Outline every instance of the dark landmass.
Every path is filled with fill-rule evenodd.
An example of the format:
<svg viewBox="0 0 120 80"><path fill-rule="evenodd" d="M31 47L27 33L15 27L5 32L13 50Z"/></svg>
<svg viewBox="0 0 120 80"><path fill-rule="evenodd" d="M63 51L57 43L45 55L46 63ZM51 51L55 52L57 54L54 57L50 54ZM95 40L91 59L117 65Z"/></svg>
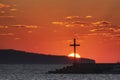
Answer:
<svg viewBox="0 0 120 80"><path fill-rule="evenodd" d="M87 64L80 63L76 63L78 64L75 64L71 66L67 66L61 69L57 69L54 71L50 71L47 73L58 74L120 74L120 63L93 63L95 64L91 63L85 63Z"/></svg>
<svg viewBox="0 0 120 80"><path fill-rule="evenodd" d="M61 56L51 55L47 55L35 53L33 53L22 51L9 49L5 50L7 49L1 49L0 52L0 64L72 64L73 62L73 58L70 58L66 56ZM77 62L81 62L82 60L82 63L84 59L85 59L84 63L85 62L90 59L84 58L80 58L82 59L77 59ZM94 60L90 60L93 61L94 63Z"/></svg>
<svg viewBox="0 0 120 80"><path fill-rule="evenodd" d="M9 49L7 50L0 50L0 64L62 64L71 63L72 62L69 58L65 56L61 56L49 55L40 54L36 53L32 53L28 52L15 50Z"/></svg>
<svg viewBox="0 0 120 80"><path fill-rule="evenodd" d="M23 51L8 49L7 50L5 49L1 50L0 51L0 64L72 64L73 62L73 58L70 58L66 56L61 56L51 55L47 55L43 54L33 53ZM91 59L85 58L80 58L82 59L77 59L77 62L83 63L81 62L85 63L89 62L89 61L94 63L95 61Z"/></svg>

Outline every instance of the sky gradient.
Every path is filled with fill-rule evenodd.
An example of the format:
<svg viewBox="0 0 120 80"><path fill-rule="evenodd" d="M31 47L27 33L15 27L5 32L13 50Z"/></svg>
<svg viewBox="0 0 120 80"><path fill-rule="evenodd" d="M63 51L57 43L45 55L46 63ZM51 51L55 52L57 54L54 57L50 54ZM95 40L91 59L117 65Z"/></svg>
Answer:
<svg viewBox="0 0 120 80"><path fill-rule="evenodd" d="M98 62L116 62L120 61L120 14L120 0L56 0L24 0L25 1L17 0L1 0L0 3L0 49L13 49L22 50L30 52L34 52L47 54L62 55L67 55L73 52L73 47L70 47L69 44L73 43L73 39L77 37L77 43L81 44L81 46L77 48L77 53L79 53L81 57L84 57L94 59Z"/></svg>

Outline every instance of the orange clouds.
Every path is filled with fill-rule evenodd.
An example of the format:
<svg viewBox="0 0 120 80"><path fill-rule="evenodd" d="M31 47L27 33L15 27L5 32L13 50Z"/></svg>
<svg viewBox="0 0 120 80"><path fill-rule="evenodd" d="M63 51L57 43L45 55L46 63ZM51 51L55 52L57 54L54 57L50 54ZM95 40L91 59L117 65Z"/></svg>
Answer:
<svg viewBox="0 0 120 80"><path fill-rule="evenodd" d="M9 27L8 26L0 26L0 29L4 29Z"/></svg>
<svg viewBox="0 0 120 80"><path fill-rule="evenodd" d="M96 26L112 26L112 23L107 21L99 21L91 23Z"/></svg>
<svg viewBox="0 0 120 80"><path fill-rule="evenodd" d="M10 11L17 11L16 7L15 9L16 5L6 4L4 4L0 3L0 9L3 10L8 9Z"/></svg>
<svg viewBox="0 0 120 80"><path fill-rule="evenodd" d="M94 18L91 16L86 16L86 18Z"/></svg>
<svg viewBox="0 0 120 80"><path fill-rule="evenodd" d="M59 25L63 25L65 23L61 22L55 21L57 22L52 22L52 24Z"/></svg>
<svg viewBox="0 0 120 80"><path fill-rule="evenodd" d="M94 23L96 24L92 24L96 26L95 28L90 30L90 32L94 33L92 32L97 33L101 34L100 33L103 35L104 32L105 35L103 36L105 36L109 37L107 36L111 37L115 37L116 35L120 35L120 26L112 24L112 22L104 21L100 21L98 22ZM108 34L109 34L109 35L108 36Z"/></svg>
<svg viewBox="0 0 120 80"><path fill-rule="evenodd" d="M120 28L118 29L114 29L114 32L119 32L120 34Z"/></svg>
<svg viewBox="0 0 120 80"><path fill-rule="evenodd" d="M16 19L14 18L16 17L14 12L16 12L17 11L16 6L15 6L11 4L4 4L0 3L0 24L2 24L7 25L5 24L9 23L13 21L12 19Z"/></svg>
<svg viewBox="0 0 120 80"><path fill-rule="evenodd" d="M0 3L0 9L3 8L9 8L10 6L11 5L3 4Z"/></svg>
<svg viewBox="0 0 120 80"><path fill-rule="evenodd" d="M0 33L0 36L14 36L14 33Z"/></svg>
<svg viewBox="0 0 120 80"><path fill-rule="evenodd" d="M63 21L56 21L52 22L52 24L59 25L63 26L68 27L80 26L83 27L88 24L88 23L84 21L80 21L84 19L79 16L68 16L66 17L65 18ZM87 17L92 18L92 16L87 16L83 18L87 19L89 18Z"/></svg>
<svg viewBox="0 0 120 80"><path fill-rule="evenodd" d="M92 36L90 35L97 36L102 36L108 38L113 38L117 36L120 36L120 26L116 25L111 22L105 20L101 20L93 18L93 16L87 16L83 17L77 16L68 16L63 20L61 20L54 22L51 23L55 25L59 25L61 26L70 28L71 26L71 28L76 30L72 31L75 33L73 34L78 34L77 37L82 35L84 36L88 35L86 36Z"/></svg>
<svg viewBox="0 0 120 80"><path fill-rule="evenodd" d="M27 36L28 36L34 32L36 30L40 28L40 26L28 25L12 25L10 26L0 26L0 37L4 37L8 38L9 36L9 39L18 40L22 39L21 36L22 38L23 34Z"/></svg>
<svg viewBox="0 0 120 80"><path fill-rule="evenodd" d="M40 26L30 25L12 25L8 27L22 28L32 29L36 29L40 28Z"/></svg>
<svg viewBox="0 0 120 80"><path fill-rule="evenodd" d="M81 16L66 16L68 17L64 17L66 18L62 20L64 21L56 21L52 22L52 24L59 25L61 25L67 27L79 26L84 27L85 26L89 26L93 24L90 23L90 19L91 21L93 17L91 16L79 17Z"/></svg>
<svg viewBox="0 0 120 80"><path fill-rule="evenodd" d="M52 24L59 25L67 27L75 26L74 25L68 22L52 22Z"/></svg>
<svg viewBox="0 0 120 80"><path fill-rule="evenodd" d="M79 19L81 17L77 16L67 16L66 19Z"/></svg>
<svg viewBox="0 0 120 80"><path fill-rule="evenodd" d="M17 18L16 12L17 13L16 11L18 11L17 6L13 4L6 1L4 3L0 3L0 25L9 25L16 24L17 20L16 18Z"/></svg>
<svg viewBox="0 0 120 80"><path fill-rule="evenodd" d="M0 18L14 18L16 16L11 16L7 15L9 16L0 16Z"/></svg>
<svg viewBox="0 0 120 80"><path fill-rule="evenodd" d="M13 8L9 10L13 12L16 11L18 10L14 8Z"/></svg>

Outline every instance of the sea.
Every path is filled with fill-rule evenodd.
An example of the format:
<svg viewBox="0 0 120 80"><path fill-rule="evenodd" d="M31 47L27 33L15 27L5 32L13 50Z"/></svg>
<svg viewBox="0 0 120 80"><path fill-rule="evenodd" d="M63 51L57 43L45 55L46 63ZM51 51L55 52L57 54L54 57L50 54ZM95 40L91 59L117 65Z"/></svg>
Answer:
<svg viewBox="0 0 120 80"><path fill-rule="evenodd" d="M54 70L67 66L71 65L70 64L64 65L66 64L43 64L45 65L41 64L0 64L0 80L120 80L120 74L49 74L46 72Z"/></svg>

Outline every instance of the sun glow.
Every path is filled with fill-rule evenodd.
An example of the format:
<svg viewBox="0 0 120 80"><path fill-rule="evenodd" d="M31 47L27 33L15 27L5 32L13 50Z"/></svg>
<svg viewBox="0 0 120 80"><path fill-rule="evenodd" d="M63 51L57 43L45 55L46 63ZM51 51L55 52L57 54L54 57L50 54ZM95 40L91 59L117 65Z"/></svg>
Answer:
<svg viewBox="0 0 120 80"><path fill-rule="evenodd" d="M71 53L67 56L70 57L74 57L74 53ZM76 58L80 58L80 56L77 52L76 54Z"/></svg>

